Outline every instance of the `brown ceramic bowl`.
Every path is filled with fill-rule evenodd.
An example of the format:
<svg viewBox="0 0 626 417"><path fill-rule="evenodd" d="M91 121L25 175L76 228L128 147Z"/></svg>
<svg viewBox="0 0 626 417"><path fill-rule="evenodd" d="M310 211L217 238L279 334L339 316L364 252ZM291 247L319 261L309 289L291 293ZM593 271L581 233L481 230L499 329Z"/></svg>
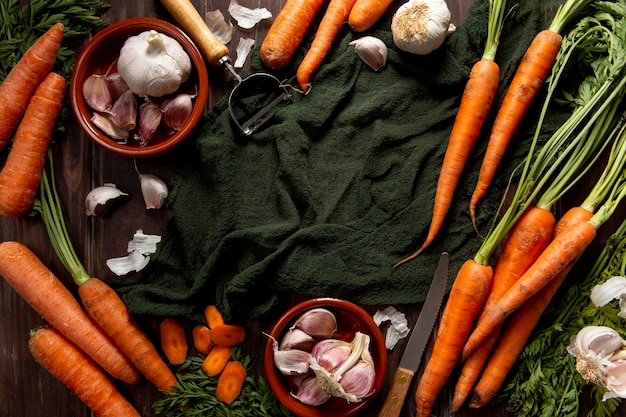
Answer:
<svg viewBox="0 0 626 417"><path fill-rule="evenodd" d="M79 124L90 139L103 148L121 156L138 158L155 156L172 149L185 139L202 118L208 95L209 84L206 66L201 54L195 45L185 33L174 25L159 19L144 17L126 19L110 25L98 32L86 45L79 54L71 77L69 94L72 110ZM172 134L166 127L160 129L146 146L140 146L139 141L130 139L125 145L110 138L90 122L93 112L85 102L82 92L82 87L86 79L93 74L111 74L117 72L116 61L125 40L147 30L155 30L176 39L190 56L193 69L189 79L176 91L196 95L191 116L183 128ZM162 101L165 97L153 101Z"/></svg>
<svg viewBox="0 0 626 417"><path fill-rule="evenodd" d="M268 338L264 358L264 366L268 383L279 400L293 413L301 417L344 417L353 416L361 412L370 405L380 391L386 376L388 358L383 335L370 315L360 307L348 301L331 298L318 298L303 302L293 307L282 316L274 326L270 335L278 341L300 315L309 310L320 307L326 308L334 314L337 320L338 328L333 338L352 342L355 332L359 331L370 336L370 342L369 349L374 362L376 373L374 388L375 392L370 396L357 403L348 403L344 398L332 398L320 406L310 406L301 402L292 395L296 390L292 382L279 371L274 364L272 338Z"/></svg>

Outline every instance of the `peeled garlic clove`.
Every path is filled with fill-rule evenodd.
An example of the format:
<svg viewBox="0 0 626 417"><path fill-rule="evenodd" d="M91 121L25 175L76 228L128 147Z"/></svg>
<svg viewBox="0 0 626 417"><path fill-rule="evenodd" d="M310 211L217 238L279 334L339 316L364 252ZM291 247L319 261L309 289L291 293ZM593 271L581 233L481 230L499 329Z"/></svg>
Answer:
<svg viewBox="0 0 626 417"><path fill-rule="evenodd" d="M94 110L98 112L106 112L111 109L112 99L106 78L102 75L93 74L87 78L83 84L82 89L83 96L88 105Z"/></svg>
<svg viewBox="0 0 626 417"><path fill-rule="evenodd" d="M111 115L107 113L95 112L92 117L91 121L95 126L112 139L113 139L122 143L126 143L129 137L129 132L126 130L121 128L112 122Z"/></svg>
<svg viewBox="0 0 626 417"><path fill-rule="evenodd" d="M326 402L330 397L330 395L324 391L318 383L315 374L302 380L298 387L296 394L291 394L297 399L303 403L312 406L317 406Z"/></svg>
<svg viewBox="0 0 626 417"><path fill-rule="evenodd" d="M107 183L102 186L97 187L88 193L85 200L86 212L88 216L102 216L116 199L120 197L129 196L117 188L114 184Z"/></svg>
<svg viewBox="0 0 626 417"><path fill-rule="evenodd" d="M337 322L333 313L324 308L314 308L304 313L299 317L294 326L302 330L313 337L322 338L328 338L332 336L337 329Z"/></svg>
<svg viewBox="0 0 626 417"><path fill-rule="evenodd" d="M163 121L165 125L176 131L180 130L185 124L191 115L193 108L193 104L192 99L196 97L196 95L184 94L181 93L164 101L162 105L163 115Z"/></svg>
<svg viewBox="0 0 626 417"><path fill-rule="evenodd" d="M139 174L141 189L145 204L147 209L157 209L161 208L169 192L166 183L160 178L151 174Z"/></svg>
<svg viewBox="0 0 626 417"><path fill-rule="evenodd" d="M371 362L361 361L355 365L343 374L340 384L345 392L354 395L358 398L364 398L373 394L374 390L374 385L376 373L373 365Z"/></svg>
<svg viewBox="0 0 626 417"><path fill-rule="evenodd" d="M295 328L289 330L282 339L280 345L280 350L298 349L310 352L313 347L315 343L313 337L307 334L303 331L299 329Z"/></svg>
<svg viewBox="0 0 626 417"><path fill-rule="evenodd" d="M136 127L137 111L138 106L136 97L131 90L128 90L115 101L111 110L112 115L111 120L114 124L123 129L130 131Z"/></svg>
<svg viewBox="0 0 626 417"><path fill-rule="evenodd" d="M141 145L144 146L149 143L158 129L161 123L163 112L159 105L153 102L146 102L141 105L139 111L139 133Z"/></svg>
<svg viewBox="0 0 626 417"><path fill-rule="evenodd" d="M356 53L363 61L375 71L377 71L385 65L387 60L388 52L387 46L381 39L371 36L364 36L351 42L348 44L354 46Z"/></svg>

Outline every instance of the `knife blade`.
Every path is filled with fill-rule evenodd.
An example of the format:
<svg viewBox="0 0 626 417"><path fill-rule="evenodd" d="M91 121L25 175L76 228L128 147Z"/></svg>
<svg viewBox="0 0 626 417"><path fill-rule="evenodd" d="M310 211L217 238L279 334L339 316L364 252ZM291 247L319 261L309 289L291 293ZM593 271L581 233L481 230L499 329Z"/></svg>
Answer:
<svg viewBox="0 0 626 417"><path fill-rule="evenodd" d="M426 298L404 352L394 376L385 401L379 413L379 417L397 417L401 410L412 379L420 364L423 352L427 344L437 319L446 288L449 257L445 251L441 256L432 282Z"/></svg>

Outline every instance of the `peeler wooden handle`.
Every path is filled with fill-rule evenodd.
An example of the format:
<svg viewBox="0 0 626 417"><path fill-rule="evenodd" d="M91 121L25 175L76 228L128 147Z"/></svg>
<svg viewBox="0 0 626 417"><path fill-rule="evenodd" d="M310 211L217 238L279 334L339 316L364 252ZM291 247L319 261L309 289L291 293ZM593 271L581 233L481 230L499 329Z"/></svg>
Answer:
<svg viewBox="0 0 626 417"><path fill-rule="evenodd" d="M229 54L228 47L221 42L211 31L190 0L161 0L161 2L173 17L196 43L198 47L202 52L209 63L216 66L220 66L220 60Z"/></svg>

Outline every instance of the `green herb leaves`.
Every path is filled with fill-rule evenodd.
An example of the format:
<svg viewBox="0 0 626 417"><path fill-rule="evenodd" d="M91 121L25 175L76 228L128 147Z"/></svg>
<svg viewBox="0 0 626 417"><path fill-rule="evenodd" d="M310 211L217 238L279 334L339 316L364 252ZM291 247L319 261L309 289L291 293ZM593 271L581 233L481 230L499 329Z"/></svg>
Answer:
<svg viewBox="0 0 626 417"><path fill-rule="evenodd" d="M57 22L62 22L65 26L64 38L68 41L77 40L94 29L107 25L99 16L111 6L99 0L32 0L26 5L20 5L20 0L0 1L0 81L4 80L10 70L35 40ZM69 45L64 45L59 52L56 70L67 79L71 73L74 60L74 54Z"/></svg>
<svg viewBox="0 0 626 417"><path fill-rule="evenodd" d="M279 403L266 381L261 376L256 376L250 372L250 357L242 355L240 348L233 348L233 359L241 361L248 372L242 391L238 398L230 405L218 401L215 396L218 378L207 376L202 369L204 354L188 358L181 368L177 376L179 384L173 392L164 392L164 397L156 402L153 407L156 413L169 417L203 417L207 416L220 417L291 417L292 415L283 405Z"/></svg>

